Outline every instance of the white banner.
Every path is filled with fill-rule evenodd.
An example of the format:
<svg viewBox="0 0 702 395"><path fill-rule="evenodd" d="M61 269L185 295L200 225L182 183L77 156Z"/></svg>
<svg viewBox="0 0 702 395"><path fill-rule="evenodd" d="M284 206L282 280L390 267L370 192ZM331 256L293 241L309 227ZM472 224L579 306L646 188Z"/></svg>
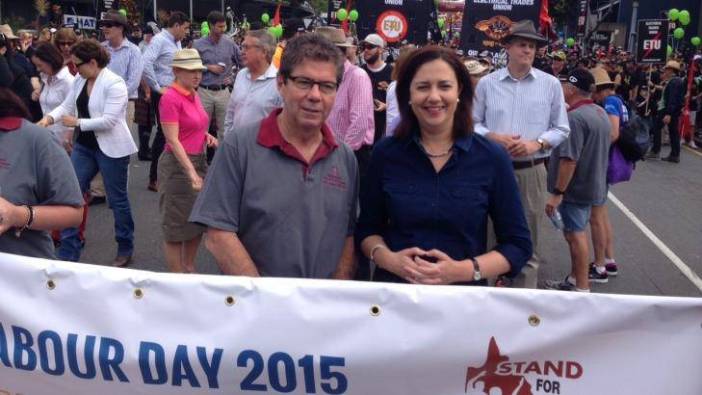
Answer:
<svg viewBox="0 0 702 395"><path fill-rule="evenodd" d="M359 395L564 394L630 395L651 394L702 395L702 299L591 294L470 287L440 287L352 282L169 274L49 261L0 254L0 394L100 394L355 394Z"/></svg>
<svg viewBox="0 0 702 395"><path fill-rule="evenodd" d="M96 28L96 18L87 16L73 15L64 15L64 25L71 25L75 26L80 29L95 30Z"/></svg>

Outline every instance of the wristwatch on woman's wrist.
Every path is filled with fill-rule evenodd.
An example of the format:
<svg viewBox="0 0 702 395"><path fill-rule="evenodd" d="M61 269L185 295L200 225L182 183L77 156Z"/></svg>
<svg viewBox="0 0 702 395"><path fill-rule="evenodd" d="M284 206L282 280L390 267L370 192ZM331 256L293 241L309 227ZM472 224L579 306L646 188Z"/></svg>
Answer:
<svg viewBox="0 0 702 395"><path fill-rule="evenodd" d="M482 275L480 270L480 266L478 261L476 257L471 260L472 261L473 269L473 280L471 281L477 281L475 282L482 280Z"/></svg>

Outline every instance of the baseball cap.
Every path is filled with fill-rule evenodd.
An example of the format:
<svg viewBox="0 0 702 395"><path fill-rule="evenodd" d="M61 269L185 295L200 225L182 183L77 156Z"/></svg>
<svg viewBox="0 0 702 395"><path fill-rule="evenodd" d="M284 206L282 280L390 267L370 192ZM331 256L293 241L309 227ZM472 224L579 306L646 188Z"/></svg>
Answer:
<svg viewBox="0 0 702 395"><path fill-rule="evenodd" d="M567 82L575 86L579 89L586 92L592 92L595 84L595 80L593 76L589 71L581 69L575 69L567 75L560 77L562 82Z"/></svg>
<svg viewBox="0 0 702 395"><path fill-rule="evenodd" d="M370 44L379 47L384 48L385 46L385 41L377 34L374 33L367 35L365 39L362 42Z"/></svg>

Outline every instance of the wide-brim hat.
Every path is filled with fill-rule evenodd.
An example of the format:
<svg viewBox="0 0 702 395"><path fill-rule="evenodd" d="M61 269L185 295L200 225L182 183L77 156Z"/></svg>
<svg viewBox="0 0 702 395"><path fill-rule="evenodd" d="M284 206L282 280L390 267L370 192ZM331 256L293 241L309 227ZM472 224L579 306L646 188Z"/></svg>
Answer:
<svg viewBox="0 0 702 395"><path fill-rule="evenodd" d="M595 86L599 87L606 85L612 85L614 84L610 77L608 73L603 67L597 67L590 70L590 72L594 78Z"/></svg>
<svg viewBox="0 0 702 395"><path fill-rule="evenodd" d="M195 49L181 49L176 52L172 61L171 66L174 68L189 70L201 70L203 71L207 69L203 64L199 52Z"/></svg>
<svg viewBox="0 0 702 395"><path fill-rule="evenodd" d="M315 29L315 33L317 33L331 41L335 46L340 47L347 48L353 46L347 42L345 34L343 30L337 28L326 26L322 26Z"/></svg>
<svg viewBox="0 0 702 395"><path fill-rule="evenodd" d="M125 30L130 29L130 25L129 22L125 16L119 12L114 10L108 10L104 15L102 19L98 23L98 27L107 22L119 24L125 28Z"/></svg>
<svg viewBox="0 0 702 395"><path fill-rule="evenodd" d="M2 24L4 25L0 25L0 33L1 33L8 39L19 39L19 37L15 36L9 24Z"/></svg>
<svg viewBox="0 0 702 395"><path fill-rule="evenodd" d="M674 70L679 71L681 70L681 66L679 62L672 60L671 60L667 62L664 68L669 68Z"/></svg>
<svg viewBox="0 0 702 395"><path fill-rule="evenodd" d="M533 21L529 20L524 20L513 23L510 29L508 35L503 38L502 42L505 43L509 42L513 38L518 37L530 40L535 41L539 44L547 44L547 39L542 35L536 31Z"/></svg>

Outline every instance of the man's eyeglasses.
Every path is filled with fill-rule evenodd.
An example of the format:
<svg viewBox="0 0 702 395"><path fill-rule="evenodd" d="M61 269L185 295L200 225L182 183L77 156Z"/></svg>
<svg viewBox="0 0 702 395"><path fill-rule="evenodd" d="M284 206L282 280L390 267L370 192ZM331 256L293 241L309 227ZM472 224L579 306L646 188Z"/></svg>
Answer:
<svg viewBox="0 0 702 395"><path fill-rule="evenodd" d="M101 22L100 25L101 27L110 28L118 26L118 24L111 22Z"/></svg>
<svg viewBox="0 0 702 395"><path fill-rule="evenodd" d="M290 76L286 78L291 80L294 86L299 89L304 91L308 91L312 89L314 85L318 85L320 92L326 95L334 94L338 88L338 84L335 82L323 81L319 81L313 80L305 77L297 76L299 77Z"/></svg>

